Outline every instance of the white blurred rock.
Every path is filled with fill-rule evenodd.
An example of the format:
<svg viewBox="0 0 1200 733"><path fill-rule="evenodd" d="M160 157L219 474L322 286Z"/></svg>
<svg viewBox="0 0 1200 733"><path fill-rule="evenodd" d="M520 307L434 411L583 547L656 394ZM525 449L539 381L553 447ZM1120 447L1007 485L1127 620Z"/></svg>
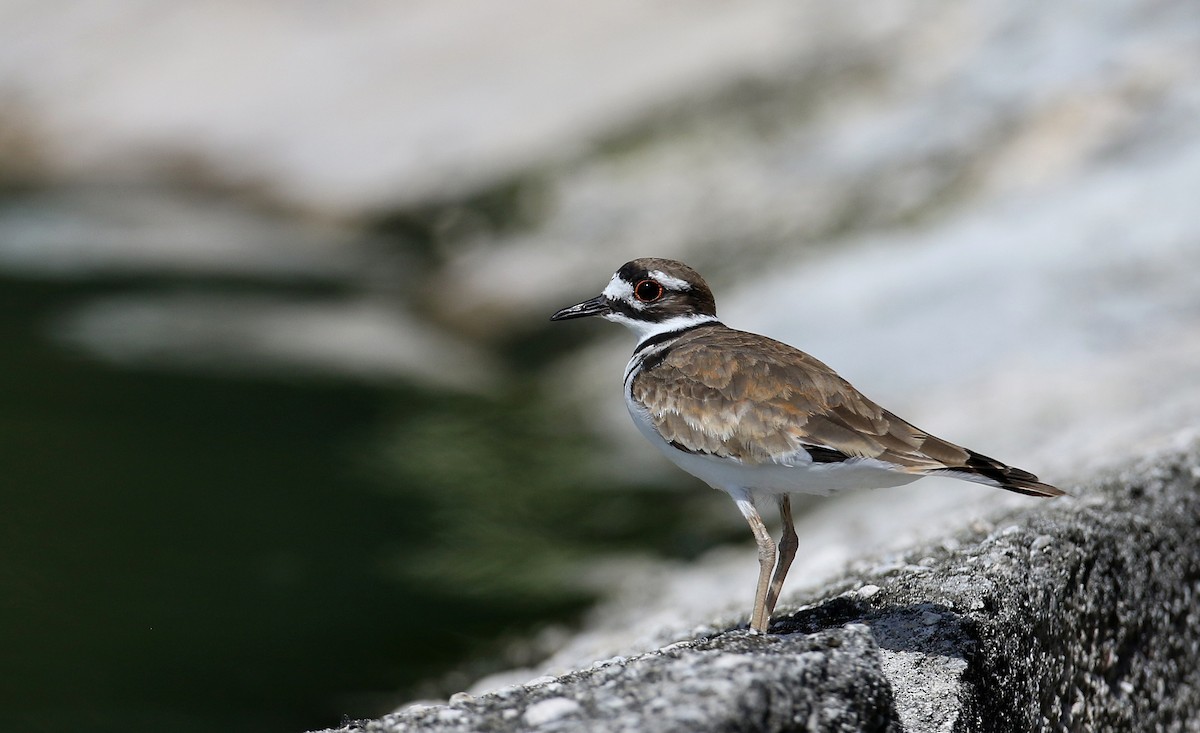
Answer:
<svg viewBox="0 0 1200 733"><path fill-rule="evenodd" d="M186 275L294 280L344 281L363 279L368 266L363 236L348 228L272 215L226 197L206 196L193 191L117 186L86 186L0 197L0 271L34 277L80 278L131 275Z"/></svg>
<svg viewBox="0 0 1200 733"><path fill-rule="evenodd" d="M498 366L479 350L416 321L391 302L362 300L337 302L254 296L180 294L172 295L126 295L92 301L60 319L55 332L59 341L111 362L122 364L145 364L221 372L312 373L373 380L406 379L433 386L475 392L488 392L500 378Z"/></svg>
<svg viewBox="0 0 1200 733"><path fill-rule="evenodd" d="M50 178L171 178L188 172L218 183L259 185L268 196L342 216L461 194L572 154L592 140L688 92L756 73L792 53L798 36L818 33L790 3L643 3L630 0L568 5L548 0L394 3L375 0L330 4L219 2L171 5L141 0L64 7L23 0L0 4L0 98L7 101L0 119L37 147L33 165Z"/></svg>
<svg viewBox="0 0 1200 733"><path fill-rule="evenodd" d="M830 253L874 242L881 250L920 240L952 218L984 208L997 212L982 225L1022 221L1026 204L1041 209L1043 223L1061 227L1068 238L1084 232L1072 212L1075 186L1089 186L1094 176L1123 178L1126 190L1179 151L1188 154L1200 134L1193 123L1200 111L1200 19L1184 1L1149 6L1112 0L1069 11L1032 2L926 3L856 32L824 17L830 3L810 12L825 36L797 35L811 50L779 61L741 105L714 91L708 103L647 129L621 153L588 157L547 179L548 217L530 230L479 240L456 257L444 281L467 286L448 314L483 331L544 317L556 307L592 295L622 261L648 255L685 258L722 287L792 266L798 270ZM1173 227L1191 213L1178 194L1156 207ZM1145 246L1126 237L1111 237L1104 250ZM877 253L865 254L860 268L872 267ZM952 257L978 256L966 248Z"/></svg>

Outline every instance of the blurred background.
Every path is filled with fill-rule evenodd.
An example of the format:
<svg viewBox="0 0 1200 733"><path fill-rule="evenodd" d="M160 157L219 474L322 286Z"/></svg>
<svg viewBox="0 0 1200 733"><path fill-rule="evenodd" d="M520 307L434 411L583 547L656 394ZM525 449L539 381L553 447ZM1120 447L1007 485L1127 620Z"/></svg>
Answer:
<svg viewBox="0 0 1200 733"><path fill-rule="evenodd" d="M1200 15L1183 0L1074 2L658 2L361 2L58 3L0 0L0 729L31 731L298 731L379 714L407 700L500 684L505 668L546 669L669 640L719 611L747 607L755 565L747 531L726 498L668 467L628 424L618 386L632 338L608 323L548 324L552 311L596 294L624 260L649 255L683 258L709 277L726 323L776 336L813 353L914 423L1064 484L1172 438L1200 415ZM814 503L802 522L801 583L952 517L973 517L1007 500L981 487L922 486Z"/></svg>

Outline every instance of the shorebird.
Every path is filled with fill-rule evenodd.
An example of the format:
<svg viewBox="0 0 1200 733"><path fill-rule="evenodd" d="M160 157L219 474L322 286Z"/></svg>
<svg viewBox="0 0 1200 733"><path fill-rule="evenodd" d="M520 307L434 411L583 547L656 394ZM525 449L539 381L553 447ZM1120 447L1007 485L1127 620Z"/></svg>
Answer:
<svg viewBox="0 0 1200 733"><path fill-rule="evenodd" d="M1065 493L1032 474L929 434L873 402L825 364L798 349L767 337L731 328L718 321L713 293L699 273L679 261L644 257L624 264L613 276L600 295L554 313L553 321L595 316L624 325L636 333L638 341L624 374L624 395L630 415L639 431L678 467L730 495L748 522L758 546L759 573L750 628L765 633L798 545L790 505L790 493L826 495L846 488L881 488L906 484L927 476L948 476L1036 497L1052 497ZM778 544L772 539L757 508L758 501L776 500L784 528Z"/></svg>

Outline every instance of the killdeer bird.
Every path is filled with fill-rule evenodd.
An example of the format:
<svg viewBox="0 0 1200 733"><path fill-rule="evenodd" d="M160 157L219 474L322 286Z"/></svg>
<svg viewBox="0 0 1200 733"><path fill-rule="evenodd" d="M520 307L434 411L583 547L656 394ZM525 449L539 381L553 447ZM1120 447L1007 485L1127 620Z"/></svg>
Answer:
<svg viewBox="0 0 1200 733"><path fill-rule="evenodd" d="M1035 475L928 434L871 401L822 362L797 349L764 336L728 328L717 319L714 296L703 278L689 266L670 259L646 258L629 261L619 269L599 296L555 312L551 321L597 316L622 324L637 333L638 341L624 374L624 394L628 409L639 431L679 467L732 497L749 524L758 546L759 574L750 628L765 633L798 544L791 514L790 493L826 495L848 487L877 488L904 485L929 475L949 476L1036 497L1054 497L1065 492L1039 481ZM784 528L778 546L771 538L756 505L770 498L776 500Z"/></svg>

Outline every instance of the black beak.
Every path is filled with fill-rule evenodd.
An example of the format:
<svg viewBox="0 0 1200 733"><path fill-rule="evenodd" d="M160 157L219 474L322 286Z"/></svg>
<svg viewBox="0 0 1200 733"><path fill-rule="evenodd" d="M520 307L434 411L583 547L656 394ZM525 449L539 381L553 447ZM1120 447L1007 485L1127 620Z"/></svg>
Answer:
<svg viewBox="0 0 1200 733"><path fill-rule="evenodd" d="M601 295L594 298L560 310L553 314L550 319L552 321L565 320L606 314L611 311L604 296Z"/></svg>

